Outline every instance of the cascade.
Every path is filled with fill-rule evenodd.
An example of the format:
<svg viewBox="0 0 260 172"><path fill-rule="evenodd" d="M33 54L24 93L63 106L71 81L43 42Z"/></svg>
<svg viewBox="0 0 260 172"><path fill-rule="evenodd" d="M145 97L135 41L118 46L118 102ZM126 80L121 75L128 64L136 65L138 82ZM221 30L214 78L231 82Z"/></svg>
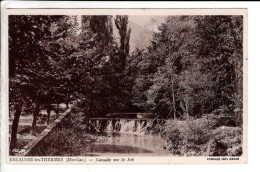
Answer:
<svg viewBox="0 0 260 172"><path fill-rule="evenodd" d="M141 119L91 119L90 118L89 123L94 130L98 132L130 132L141 133L145 132L142 130L147 129L149 130L149 126L153 124L152 123L151 120Z"/></svg>

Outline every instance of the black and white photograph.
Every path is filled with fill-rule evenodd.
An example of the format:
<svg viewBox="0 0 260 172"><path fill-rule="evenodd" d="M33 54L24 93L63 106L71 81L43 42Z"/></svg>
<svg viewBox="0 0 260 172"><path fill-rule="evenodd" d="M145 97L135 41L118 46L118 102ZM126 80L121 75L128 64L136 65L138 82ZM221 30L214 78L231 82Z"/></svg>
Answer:
<svg viewBox="0 0 260 172"><path fill-rule="evenodd" d="M245 143L247 135L247 106L245 109L245 84L244 64L247 47L245 33L247 28L245 10L239 10L234 14L211 14L199 15L190 13L184 14L162 14L154 12L149 14L141 13L122 14L122 12L107 14L90 13L86 10L80 14L21 14L8 14L8 112L6 116L8 123L7 141L9 162L16 163L17 158L28 160L38 157L43 162L45 157L52 157L54 161L65 158L72 163L81 163L85 161L113 161L113 156L123 161L121 157L127 157L124 161L130 161L137 157L188 158L204 158L204 162L219 159L245 163L242 159L247 158L247 147Z"/></svg>

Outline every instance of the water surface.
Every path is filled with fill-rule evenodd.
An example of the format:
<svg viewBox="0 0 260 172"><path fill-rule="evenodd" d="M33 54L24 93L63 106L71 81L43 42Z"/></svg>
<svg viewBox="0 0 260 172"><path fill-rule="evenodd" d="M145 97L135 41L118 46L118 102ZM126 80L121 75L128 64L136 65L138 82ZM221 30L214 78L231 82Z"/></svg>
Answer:
<svg viewBox="0 0 260 172"><path fill-rule="evenodd" d="M81 152L80 151L81 156L118 156L122 155L123 156L127 155L136 156L171 156L171 155L167 150L163 149L165 143L163 139L158 136L150 135L146 135L133 133L111 132L104 132L97 137L99 137L98 141L92 142L89 143L83 146Z"/></svg>

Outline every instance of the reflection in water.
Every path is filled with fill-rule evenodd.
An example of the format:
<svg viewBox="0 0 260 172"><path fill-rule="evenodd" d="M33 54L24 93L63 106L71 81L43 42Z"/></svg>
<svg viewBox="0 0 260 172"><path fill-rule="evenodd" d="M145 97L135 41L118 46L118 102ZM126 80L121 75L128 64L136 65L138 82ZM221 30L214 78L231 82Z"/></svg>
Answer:
<svg viewBox="0 0 260 172"><path fill-rule="evenodd" d="M99 137L106 138L100 140L96 142L88 143L82 147L81 153L81 156L93 156L116 155L128 155L135 156L133 155L144 156L152 156L150 155L159 156L170 156L171 154L167 151L163 149L164 144L164 140L157 136L139 134L131 133L108 132L103 132Z"/></svg>
<svg viewBox="0 0 260 172"><path fill-rule="evenodd" d="M152 153L152 151L145 149L131 146L121 145L105 144L93 144L91 145L86 147L85 151L87 152L104 153Z"/></svg>

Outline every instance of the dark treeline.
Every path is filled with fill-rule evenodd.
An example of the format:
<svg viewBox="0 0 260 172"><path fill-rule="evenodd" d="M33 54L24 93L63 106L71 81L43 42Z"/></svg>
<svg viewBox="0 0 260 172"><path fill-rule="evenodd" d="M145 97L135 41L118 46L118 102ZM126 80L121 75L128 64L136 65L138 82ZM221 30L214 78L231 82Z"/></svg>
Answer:
<svg viewBox="0 0 260 172"><path fill-rule="evenodd" d="M124 83L127 79L123 79L126 64L126 60L129 54L129 40L131 31L128 27L128 16L82 16L82 27L78 28L77 16L54 16L28 15L24 16L9 16L9 88L10 112L15 115L13 122L10 151L15 147L17 128L20 116L22 112L34 115L30 134L35 135L37 117L42 109L47 110L49 120L52 104L69 103L76 102L78 108L85 113L86 119L91 116L103 116L112 111L122 111L126 104L126 97L122 96L124 93ZM118 44L113 35L113 23L115 23L119 33L120 39Z"/></svg>
<svg viewBox="0 0 260 172"><path fill-rule="evenodd" d="M233 110L238 109L242 109L242 90L243 80L242 75L243 57L243 20L242 16L180 16L176 17L168 17L165 22L159 28L159 32L155 33L151 45L145 50L136 50L129 59L129 68L131 75L130 79L133 83L132 96L132 102L139 107L155 112L162 116L183 117L187 115L197 117L203 116L203 114L220 111L229 114L233 114Z"/></svg>
<svg viewBox="0 0 260 172"><path fill-rule="evenodd" d="M154 33L151 45L144 50L137 49L129 55L129 40L131 36L131 29L128 25L128 16L82 16L82 28L79 30L76 16L20 16L9 16L9 74L10 102L15 104L15 117L14 124L18 124L21 111L33 114L34 118L31 129L33 135L36 125L36 118L39 113L40 109L46 109L49 114L51 104L77 102L78 107L85 113L86 119L91 116L103 116L112 112L153 112L162 117L183 119L187 116L199 117L205 114L220 111L231 115L235 109L242 109L243 77L242 71L243 53L243 16L181 16L167 17L164 23L159 27L159 32ZM119 41L113 36L113 24L119 33ZM16 132L13 132L11 140L16 141ZM17 126L13 126L13 131L17 130Z"/></svg>

